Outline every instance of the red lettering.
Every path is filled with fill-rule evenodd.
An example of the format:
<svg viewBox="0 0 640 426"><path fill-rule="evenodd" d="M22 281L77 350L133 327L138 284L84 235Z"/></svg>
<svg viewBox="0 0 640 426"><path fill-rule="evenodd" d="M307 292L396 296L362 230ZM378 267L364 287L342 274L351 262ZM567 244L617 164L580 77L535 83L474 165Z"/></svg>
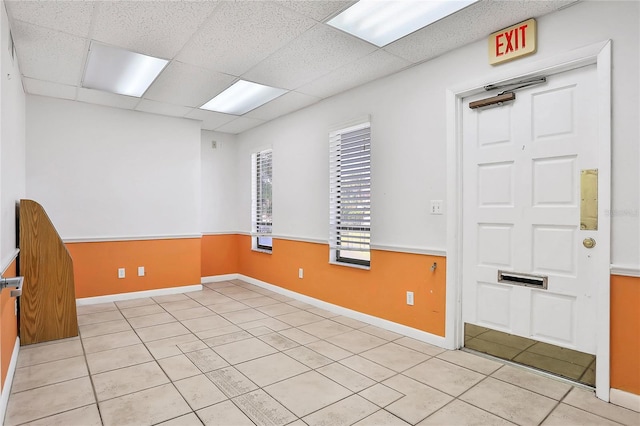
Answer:
<svg viewBox="0 0 640 426"><path fill-rule="evenodd" d="M527 46L527 30L529 26L526 22L522 24L505 30L504 31L494 36L495 50L495 58L502 56L514 56L519 54L517 52L524 50Z"/></svg>
<svg viewBox="0 0 640 426"><path fill-rule="evenodd" d="M521 35L522 43L522 47L525 48L526 46L526 38L525 33L526 35L526 28L529 26L526 24L519 27L519 28Z"/></svg>
<svg viewBox="0 0 640 426"><path fill-rule="evenodd" d="M507 44L505 53L513 52L514 51L514 47L512 43L512 40L514 31L512 30L510 31L505 33Z"/></svg>
<svg viewBox="0 0 640 426"><path fill-rule="evenodd" d="M501 56L505 53L501 52L500 46L501 48L504 44L500 42L500 38L504 37L503 36L503 34L500 34L496 36L496 42L495 40L496 46L496 56Z"/></svg>

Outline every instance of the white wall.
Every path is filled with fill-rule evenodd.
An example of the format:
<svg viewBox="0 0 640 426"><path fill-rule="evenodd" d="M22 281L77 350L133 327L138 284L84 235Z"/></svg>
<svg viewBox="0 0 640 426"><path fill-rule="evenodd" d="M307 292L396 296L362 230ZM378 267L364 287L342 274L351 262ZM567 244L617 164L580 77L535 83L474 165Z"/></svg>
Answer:
<svg viewBox="0 0 640 426"><path fill-rule="evenodd" d="M43 205L63 239L85 239L184 235L200 233L200 143L200 123L195 121L36 96L28 95L26 104L27 144L27 196Z"/></svg>
<svg viewBox="0 0 640 426"><path fill-rule="evenodd" d="M236 154L237 150L236 135L226 134L209 131L202 131L201 136L202 212L201 229L204 234L211 233L233 233L238 231L239 223L236 212L238 194L236 188ZM216 141L216 149L212 148L212 141Z"/></svg>
<svg viewBox="0 0 640 426"><path fill-rule="evenodd" d="M8 48L9 42L9 28L4 3L0 3L0 91L1 95L0 110L0 270L7 266L14 254L17 245L16 236L15 205L25 194L25 98L18 68L17 58L12 59Z"/></svg>
<svg viewBox="0 0 640 426"><path fill-rule="evenodd" d="M496 80L510 68L509 63L494 68L488 65L486 40L481 40L416 67L334 97L239 135L236 166L239 194L250 194L250 153L266 145L274 145L274 234L293 237L328 240L328 130L338 124L370 114L372 125L372 244L408 248L445 249L445 216L428 215L429 200L446 198L446 117L445 94L447 89ZM519 62L533 62L584 46L612 39L613 43L613 210L613 263L638 267L640 260L640 227L638 214L640 188L638 139L639 95L639 30L640 14L638 2L584 2L538 19L538 53ZM250 197L238 197L238 215L241 231L250 231Z"/></svg>

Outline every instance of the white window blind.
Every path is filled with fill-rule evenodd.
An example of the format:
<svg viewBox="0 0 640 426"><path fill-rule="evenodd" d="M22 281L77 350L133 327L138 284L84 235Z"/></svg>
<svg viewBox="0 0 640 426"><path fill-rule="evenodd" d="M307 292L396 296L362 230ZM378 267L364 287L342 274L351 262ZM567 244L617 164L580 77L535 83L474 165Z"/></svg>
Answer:
<svg viewBox="0 0 640 426"><path fill-rule="evenodd" d="M369 122L330 133L330 247L333 251L332 258L338 262L358 264L370 266L371 202L371 158L370 124Z"/></svg>
<svg viewBox="0 0 640 426"><path fill-rule="evenodd" d="M259 248L271 248L271 239L263 237L271 234L272 230L272 150L268 149L252 154L252 235L257 236L258 246L268 246Z"/></svg>

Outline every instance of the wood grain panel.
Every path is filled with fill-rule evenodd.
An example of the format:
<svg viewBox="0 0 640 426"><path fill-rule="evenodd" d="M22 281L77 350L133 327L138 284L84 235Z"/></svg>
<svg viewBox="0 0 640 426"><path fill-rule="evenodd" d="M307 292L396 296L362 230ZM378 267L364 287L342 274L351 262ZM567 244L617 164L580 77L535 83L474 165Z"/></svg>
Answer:
<svg viewBox="0 0 640 426"><path fill-rule="evenodd" d="M31 200L20 200L19 229L20 250L19 261L20 274L24 277L23 291L20 300L20 335L21 345L25 345L76 336L78 335L73 267L72 259L51 221L41 205Z"/></svg>

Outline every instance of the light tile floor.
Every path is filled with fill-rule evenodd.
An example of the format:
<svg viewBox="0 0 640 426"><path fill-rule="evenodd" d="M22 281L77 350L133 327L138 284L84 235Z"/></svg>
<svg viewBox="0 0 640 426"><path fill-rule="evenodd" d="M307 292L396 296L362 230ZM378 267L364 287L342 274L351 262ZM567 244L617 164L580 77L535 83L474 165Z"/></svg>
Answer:
<svg viewBox="0 0 640 426"><path fill-rule="evenodd" d="M208 284L199 292L78 307L79 337L21 348L5 420L7 426L23 424L77 426L106 425L292 425L461 425L465 424L578 425L640 425L640 414L596 399L592 392L465 352L448 351L348 318L342 317L238 280Z"/></svg>

